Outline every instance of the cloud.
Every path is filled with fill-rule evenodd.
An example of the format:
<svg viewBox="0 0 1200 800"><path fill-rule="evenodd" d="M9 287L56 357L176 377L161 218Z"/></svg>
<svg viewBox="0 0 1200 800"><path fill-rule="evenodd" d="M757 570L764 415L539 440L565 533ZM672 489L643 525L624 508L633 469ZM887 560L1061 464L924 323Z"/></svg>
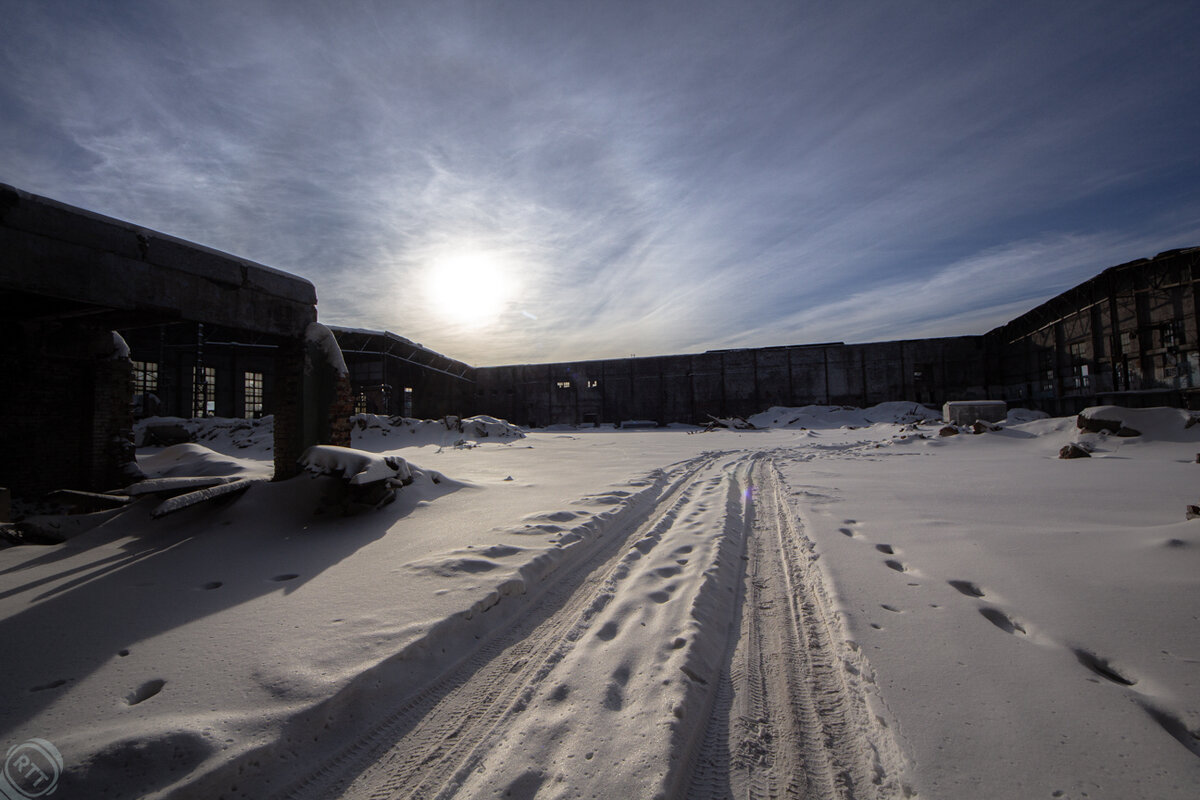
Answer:
<svg viewBox="0 0 1200 800"><path fill-rule="evenodd" d="M1149 255L1155 243L1111 234L1081 235L1059 235L1010 244L985 251L948 265L926 278L896 280L863 285L842 297L772 320L763 328L749 330L731 339L735 343L767 336L783 343L836 340L851 342L879 341L900 338L981 334L1039 305L1043 301L1095 275L1108 266ZM1200 224L1190 229L1190 237L1200 236Z"/></svg>
<svg viewBox="0 0 1200 800"><path fill-rule="evenodd" d="M0 180L298 273L317 284L322 320L392 330L471 363L567 359L825 339L855 339L957 332L1123 258L1190 242L1165 238L1195 235L1197 166L1191 155L1200 125L1192 12L1168 4L1142 9L985 5L845 6L789 3L352 3L125 4L73 3L70 15L50 2L17 6L0 37L0 64L8 77L0 93ZM507 264L516 291L497 324L481 332L441 317L419 290L425 271L448 250L484 250Z"/></svg>

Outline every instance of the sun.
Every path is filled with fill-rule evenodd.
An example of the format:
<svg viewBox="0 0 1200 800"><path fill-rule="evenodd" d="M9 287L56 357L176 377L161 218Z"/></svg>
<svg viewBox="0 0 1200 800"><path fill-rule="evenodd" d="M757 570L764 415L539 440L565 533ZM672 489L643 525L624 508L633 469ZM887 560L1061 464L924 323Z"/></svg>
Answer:
<svg viewBox="0 0 1200 800"><path fill-rule="evenodd" d="M502 257L482 250L467 250L452 253L433 259L429 264L425 277L425 294L433 312L445 321L473 328L483 327L497 320L508 302L512 289L512 274Z"/></svg>

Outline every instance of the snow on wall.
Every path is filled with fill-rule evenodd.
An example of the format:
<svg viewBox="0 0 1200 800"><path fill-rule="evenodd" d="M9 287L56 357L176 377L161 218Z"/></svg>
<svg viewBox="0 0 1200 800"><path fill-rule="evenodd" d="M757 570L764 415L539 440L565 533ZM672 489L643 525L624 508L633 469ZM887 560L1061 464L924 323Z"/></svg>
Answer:
<svg viewBox="0 0 1200 800"><path fill-rule="evenodd" d="M328 327L320 323L314 322L308 325L305 334L306 341L315 344L321 349L329 364L333 366L338 375L342 377L349 377L349 372L341 350L333 333Z"/></svg>
<svg viewBox="0 0 1200 800"><path fill-rule="evenodd" d="M356 414L350 418L354 446L374 450L416 446L434 445L446 447L484 440L503 442L524 438L526 434L516 426L506 421L483 415L460 419L451 417L441 420L421 420L397 416L393 417L371 414Z"/></svg>

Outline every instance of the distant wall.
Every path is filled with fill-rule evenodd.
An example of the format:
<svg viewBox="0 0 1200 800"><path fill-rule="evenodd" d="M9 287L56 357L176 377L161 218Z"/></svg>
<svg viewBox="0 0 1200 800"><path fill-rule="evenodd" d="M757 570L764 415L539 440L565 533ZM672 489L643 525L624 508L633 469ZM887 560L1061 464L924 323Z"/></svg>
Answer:
<svg viewBox="0 0 1200 800"><path fill-rule="evenodd" d="M868 406L882 401L907 400L936 406L952 400L995 399L1064 416L1094 404L1200 407L1200 246L1170 251L1110 268L983 336L925 339L850 345L839 343L706 352L701 354L477 368L472 413L486 413L526 425L610 423L626 420L702 423L709 417L747 416L770 407L815 404Z"/></svg>
<svg viewBox="0 0 1200 800"><path fill-rule="evenodd" d="M476 391L470 413L485 413L528 425L611 423L634 419L668 423L703 423L710 417L748 416L772 406L829 405L869 405L894 399L939 404L947 400L982 399L988 395L988 374L982 337L956 337L851 345L840 343L706 352L701 354L475 368Z"/></svg>

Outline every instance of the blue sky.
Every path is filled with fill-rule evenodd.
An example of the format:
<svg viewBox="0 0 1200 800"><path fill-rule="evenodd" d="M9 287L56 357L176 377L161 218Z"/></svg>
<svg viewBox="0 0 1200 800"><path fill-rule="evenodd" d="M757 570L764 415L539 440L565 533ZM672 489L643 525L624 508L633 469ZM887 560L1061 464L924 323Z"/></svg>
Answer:
<svg viewBox="0 0 1200 800"><path fill-rule="evenodd" d="M0 181L243 256L309 278L317 287L322 322L394 331L471 364L490 364L700 351L718 348L981 333L1113 264L1200 242L1200 4L1192 2L520 2L204 2L0 1Z"/></svg>

